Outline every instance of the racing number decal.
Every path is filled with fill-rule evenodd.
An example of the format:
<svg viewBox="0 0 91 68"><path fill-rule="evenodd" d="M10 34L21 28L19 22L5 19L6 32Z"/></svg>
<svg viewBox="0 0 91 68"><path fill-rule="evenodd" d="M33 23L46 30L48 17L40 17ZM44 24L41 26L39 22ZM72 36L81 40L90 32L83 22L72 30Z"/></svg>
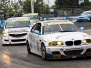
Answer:
<svg viewBox="0 0 91 68"><path fill-rule="evenodd" d="M39 51L39 42L40 41L36 40L37 47L37 51Z"/></svg>
<svg viewBox="0 0 91 68"><path fill-rule="evenodd" d="M37 42L37 51L39 51L39 46Z"/></svg>
<svg viewBox="0 0 91 68"><path fill-rule="evenodd" d="M35 37L32 35L30 35L30 39L32 39L32 41L35 41Z"/></svg>
<svg viewBox="0 0 91 68"><path fill-rule="evenodd" d="M30 40L31 40L36 44L37 50L37 51L41 50L39 48L39 42L38 37L33 35L29 35Z"/></svg>

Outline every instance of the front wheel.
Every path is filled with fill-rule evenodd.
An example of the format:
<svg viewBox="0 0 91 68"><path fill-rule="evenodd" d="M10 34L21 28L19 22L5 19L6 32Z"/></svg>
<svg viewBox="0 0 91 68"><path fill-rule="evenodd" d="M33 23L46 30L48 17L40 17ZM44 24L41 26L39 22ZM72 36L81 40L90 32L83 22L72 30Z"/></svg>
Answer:
<svg viewBox="0 0 91 68"><path fill-rule="evenodd" d="M2 44L2 46L5 46L5 44Z"/></svg>
<svg viewBox="0 0 91 68"><path fill-rule="evenodd" d="M27 47L27 50L28 54L31 54L31 49L29 45L29 44L28 40L26 43Z"/></svg>
<svg viewBox="0 0 91 68"><path fill-rule="evenodd" d="M44 59L45 61L46 57L46 50L45 45L42 45L41 48L42 59Z"/></svg>
<svg viewBox="0 0 91 68"><path fill-rule="evenodd" d="M89 21L90 23L91 21L91 17Z"/></svg>

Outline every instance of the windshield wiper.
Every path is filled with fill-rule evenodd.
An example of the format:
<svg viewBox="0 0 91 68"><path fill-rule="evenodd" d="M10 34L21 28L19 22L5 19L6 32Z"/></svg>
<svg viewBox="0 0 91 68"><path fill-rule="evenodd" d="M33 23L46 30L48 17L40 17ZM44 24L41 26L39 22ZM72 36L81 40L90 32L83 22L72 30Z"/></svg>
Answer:
<svg viewBox="0 0 91 68"><path fill-rule="evenodd" d="M74 31L69 31L66 30L62 31L58 31L61 32L76 32Z"/></svg>

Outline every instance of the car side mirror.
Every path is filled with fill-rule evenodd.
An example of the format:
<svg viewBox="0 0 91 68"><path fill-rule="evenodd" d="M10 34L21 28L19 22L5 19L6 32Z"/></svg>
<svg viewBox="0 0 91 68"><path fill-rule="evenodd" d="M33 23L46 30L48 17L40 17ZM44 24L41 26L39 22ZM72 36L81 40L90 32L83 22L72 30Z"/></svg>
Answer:
<svg viewBox="0 0 91 68"><path fill-rule="evenodd" d="M84 27L80 27L80 28L81 33L84 29Z"/></svg>
<svg viewBox="0 0 91 68"><path fill-rule="evenodd" d="M34 32L35 34L39 34L40 36L40 31L36 30Z"/></svg>

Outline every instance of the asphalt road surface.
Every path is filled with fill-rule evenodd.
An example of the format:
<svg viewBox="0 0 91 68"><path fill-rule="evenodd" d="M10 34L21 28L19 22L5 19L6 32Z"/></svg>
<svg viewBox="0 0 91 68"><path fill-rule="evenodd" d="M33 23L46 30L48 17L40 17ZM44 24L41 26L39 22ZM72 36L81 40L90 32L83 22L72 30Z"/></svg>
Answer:
<svg viewBox="0 0 91 68"><path fill-rule="evenodd" d="M58 60L42 60L41 57L36 55L32 54L29 55L27 52L26 45L14 45L2 46L1 44L1 40L0 42L0 68L91 68L91 58L86 58L88 59L84 58L72 59ZM91 23L90 22L88 23L84 22L86 23L76 23L79 27L84 26L86 30L87 29L91 29ZM0 28L0 33L2 31Z"/></svg>
<svg viewBox="0 0 91 68"><path fill-rule="evenodd" d="M78 23L79 22L75 23L78 27L84 27L86 31L86 29L91 29L91 22L82 22Z"/></svg>

